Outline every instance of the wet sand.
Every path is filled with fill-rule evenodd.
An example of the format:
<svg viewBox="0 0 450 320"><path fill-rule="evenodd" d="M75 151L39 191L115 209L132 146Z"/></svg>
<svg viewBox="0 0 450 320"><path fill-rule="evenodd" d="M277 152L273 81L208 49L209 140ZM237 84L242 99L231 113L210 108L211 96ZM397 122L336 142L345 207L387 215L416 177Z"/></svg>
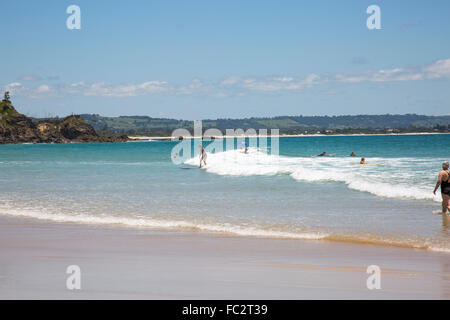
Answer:
<svg viewBox="0 0 450 320"><path fill-rule="evenodd" d="M450 299L450 254L402 248L321 241L308 241L235 237L218 234L140 229L50 222L0 216L0 299ZM69 265L78 265L81 269L81 290L70 291L66 287L66 270ZM366 268L370 265L378 265L381 269L381 290L368 290L366 284L367 277Z"/></svg>

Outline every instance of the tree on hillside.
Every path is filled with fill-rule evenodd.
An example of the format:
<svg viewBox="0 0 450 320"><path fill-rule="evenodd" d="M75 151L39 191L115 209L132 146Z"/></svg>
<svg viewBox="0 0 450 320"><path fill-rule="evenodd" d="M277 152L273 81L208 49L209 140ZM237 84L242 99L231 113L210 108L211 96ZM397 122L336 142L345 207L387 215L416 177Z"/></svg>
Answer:
<svg viewBox="0 0 450 320"><path fill-rule="evenodd" d="M9 91L6 91L4 94L4 101L10 101L10 95Z"/></svg>

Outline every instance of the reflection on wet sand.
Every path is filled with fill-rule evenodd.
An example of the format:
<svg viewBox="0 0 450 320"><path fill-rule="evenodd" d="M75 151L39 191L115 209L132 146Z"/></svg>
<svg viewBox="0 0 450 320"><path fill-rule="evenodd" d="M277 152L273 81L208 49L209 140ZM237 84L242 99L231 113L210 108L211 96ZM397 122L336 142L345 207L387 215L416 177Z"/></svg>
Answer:
<svg viewBox="0 0 450 320"><path fill-rule="evenodd" d="M450 261L445 256L445 260L442 261L441 265L442 271L441 275L442 283L442 292L444 297L448 299L450 299ZM447 236L450 236L450 216L446 214L442 214L442 233Z"/></svg>
<svg viewBox="0 0 450 320"><path fill-rule="evenodd" d="M449 232L450 222L450 216L446 214L442 214L442 221L443 227L443 231L447 233Z"/></svg>
<svg viewBox="0 0 450 320"><path fill-rule="evenodd" d="M450 263L449 259L445 258L446 260L441 262L442 274L441 272L442 286L442 294L444 298L449 299L450 299Z"/></svg>

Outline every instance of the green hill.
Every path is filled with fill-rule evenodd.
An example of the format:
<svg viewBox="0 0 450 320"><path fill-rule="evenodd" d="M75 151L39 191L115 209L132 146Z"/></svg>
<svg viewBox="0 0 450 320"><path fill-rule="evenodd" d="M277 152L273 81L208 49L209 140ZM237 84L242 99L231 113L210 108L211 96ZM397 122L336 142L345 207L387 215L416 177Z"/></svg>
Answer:
<svg viewBox="0 0 450 320"><path fill-rule="evenodd" d="M203 120L203 129L216 128L223 132L227 129L279 129L281 134L326 133L336 133L340 134L359 133L418 132L449 132L450 116L429 116L412 114L400 115L355 115L333 116L284 116L268 118L225 119ZM193 121L158 118L153 118L145 116L134 116L104 117L97 114L84 114L79 115L90 124L101 134L118 134L164 136L169 136L174 129L185 128L192 131L193 127Z"/></svg>

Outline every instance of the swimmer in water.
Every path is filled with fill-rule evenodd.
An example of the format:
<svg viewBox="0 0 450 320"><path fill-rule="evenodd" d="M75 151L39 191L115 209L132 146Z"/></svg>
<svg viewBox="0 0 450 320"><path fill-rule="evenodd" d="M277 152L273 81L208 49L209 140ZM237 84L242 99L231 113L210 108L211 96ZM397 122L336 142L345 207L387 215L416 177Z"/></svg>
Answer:
<svg viewBox="0 0 450 320"><path fill-rule="evenodd" d="M353 152L350 152L352 153L348 156L352 157L355 157L357 155Z"/></svg>
<svg viewBox="0 0 450 320"><path fill-rule="evenodd" d="M363 158L365 157L361 158L361 160L359 164L362 165L385 165L385 163L367 163L365 158Z"/></svg>
<svg viewBox="0 0 450 320"><path fill-rule="evenodd" d="M203 160L204 166L208 165L206 164L207 154L203 146L201 145L199 146L201 150L200 155L200 169L202 166L202 162Z"/></svg>
<svg viewBox="0 0 450 320"><path fill-rule="evenodd" d="M322 152L321 154L317 155L317 157L328 156L326 153L327 152Z"/></svg>
<svg viewBox="0 0 450 320"><path fill-rule="evenodd" d="M435 195L437 191L440 185L441 188L442 202L442 213L445 214L449 211L450 211L450 179L449 162L447 161L442 163L442 171L439 172L438 179L434 190L433 192Z"/></svg>

